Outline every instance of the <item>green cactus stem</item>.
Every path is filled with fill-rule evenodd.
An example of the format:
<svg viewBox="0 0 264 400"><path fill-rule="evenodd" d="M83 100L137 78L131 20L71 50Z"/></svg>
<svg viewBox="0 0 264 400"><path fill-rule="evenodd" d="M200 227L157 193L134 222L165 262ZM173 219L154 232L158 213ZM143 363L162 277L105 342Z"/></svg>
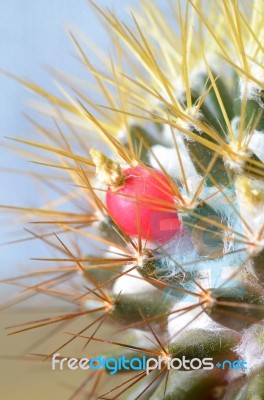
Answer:
<svg viewBox="0 0 264 400"><path fill-rule="evenodd" d="M224 287L217 289L211 289L211 302L206 308L205 312L215 321L231 329L239 331L263 319L264 317L264 299L263 288L259 285L246 282L231 288Z"/></svg>
<svg viewBox="0 0 264 400"><path fill-rule="evenodd" d="M220 331L216 330L195 329L191 329L184 332L179 335L174 342L169 344L168 350L172 358L177 358L181 359L185 356L187 360L197 358L200 360L204 358L213 358L215 362L220 361L223 359L234 357L234 353L230 350L239 342L240 335L231 330L223 329Z"/></svg>

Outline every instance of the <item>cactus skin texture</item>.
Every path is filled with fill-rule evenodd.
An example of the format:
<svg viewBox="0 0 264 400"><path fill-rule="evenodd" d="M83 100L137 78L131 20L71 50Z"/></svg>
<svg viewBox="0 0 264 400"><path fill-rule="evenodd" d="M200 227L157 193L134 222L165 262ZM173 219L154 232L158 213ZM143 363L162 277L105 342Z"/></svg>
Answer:
<svg viewBox="0 0 264 400"><path fill-rule="evenodd" d="M140 9L134 11L129 23L124 24L112 13L97 6L97 2L90 4L103 19L111 33L112 59L103 53L105 72L90 63L88 50L76 34L70 34L83 66L88 70L98 86L97 98L93 99L77 81L57 74L65 99L50 94L32 82L22 82L48 102L43 110L57 121L59 132L33 123L42 136L36 141L16 140L38 151L47 166L54 169L54 184L61 197L51 206L39 209L9 208L28 217L28 211L39 223L39 230L31 233L59 254L51 260L58 278L51 278L49 285L45 284L48 271L37 274L40 291L66 299L76 308L70 314L65 302L65 314L45 320L34 321L12 330L14 334L87 314L89 321L69 337L63 333L59 349L47 349L48 354L66 350L68 345L78 338L83 341L89 354L91 343L100 343L102 351L94 356L153 358L164 357L160 370L153 368L148 375L142 368L133 373L123 368L110 380L111 366L105 370L88 371L89 379L77 389L73 398L143 399L189 400L198 397L202 400L260 400L264 398L264 168L264 98L264 6L262 0L249 1L217 0L212 2L188 0L171 2L171 9L159 1L141 0ZM170 359L213 358L213 370L194 369L168 369ZM128 171L145 171L138 190L126 189ZM221 368L214 366L224 360L246 362L248 368ZM154 242L161 232L170 231L173 220L178 222L177 229L165 235L166 240ZM122 195L129 206L120 212L117 197ZM55 204L71 203L71 211L62 211ZM76 189L73 194L62 178L62 173ZM147 190L150 181L154 182L149 198ZM146 216L143 211L146 203L151 212ZM66 263L70 266L63 271L58 268ZM30 280L34 270L23 277ZM133 231L126 221L134 221ZM60 285L67 273L66 280L62 290ZM147 234L151 225L152 235Z"/></svg>

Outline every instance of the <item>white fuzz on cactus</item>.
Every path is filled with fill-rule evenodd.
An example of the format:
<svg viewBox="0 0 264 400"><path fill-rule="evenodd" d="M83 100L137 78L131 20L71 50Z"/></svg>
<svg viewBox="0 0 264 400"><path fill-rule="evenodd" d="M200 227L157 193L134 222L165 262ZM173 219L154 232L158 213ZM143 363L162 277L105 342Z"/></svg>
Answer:
<svg viewBox="0 0 264 400"><path fill-rule="evenodd" d="M247 329L243 332L241 340L239 344L235 349L238 355L247 362L248 367L249 365L248 371L247 369L248 374L253 371L260 368L264 366L264 327L263 323L261 324L256 324Z"/></svg>
<svg viewBox="0 0 264 400"><path fill-rule="evenodd" d="M142 277L137 271L133 271L129 273L124 275L116 280L113 287L113 294L118 295L122 292L122 294L145 293L149 291L154 291L156 290L154 286L142 279ZM129 265L128 267L125 267L125 271L130 269Z"/></svg>

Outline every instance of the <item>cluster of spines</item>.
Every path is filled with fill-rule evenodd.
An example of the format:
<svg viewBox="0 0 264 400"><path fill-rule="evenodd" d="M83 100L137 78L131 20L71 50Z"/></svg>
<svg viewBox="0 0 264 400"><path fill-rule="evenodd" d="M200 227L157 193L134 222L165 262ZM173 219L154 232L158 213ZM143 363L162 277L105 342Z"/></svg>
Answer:
<svg viewBox="0 0 264 400"><path fill-rule="evenodd" d="M76 38L71 35L84 64L92 71L104 95L108 94L107 83L114 84L119 94L120 103L113 101L111 92L106 97L108 101L106 108L93 107L107 120L96 118L89 108L90 103L83 94L78 101L66 102L52 96L39 87L30 83L25 84L55 105L53 112L61 117L63 124L69 125L69 115L56 113L58 106L81 119L80 127L88 121L125 165L149 165L153 160L171 181L177 200L175 207L187 232L191 236L195 228L198 241L192 242L199 254L199 259L190 259L181 263L170 246L177 246L176 241L156 247L140 238L132 238L122 231L108 214L103 198L106 188L100 187L94 177L94 162L86 155L80 156L74 153L64 136L64 148L60 148L55 134L34 123L42 134L55 139L56 146L22 140L26 144L56 154L61 164L53 164L48 160L43 164L68 171L78 188L73 198L80 194L89 201L93 210L88 213L51 211L47 209L36 210L16 209L44 219L38 222L56 225L55 241L50 239L55 234L42 231L32 234L65 256L44 261L70 262L73 266L53 269L59 278L41 282L26 289L53 295L65 272L71 277L80 273L89 289L71 296L61 290L57 293L71 301L77 308L76 312L45 320L38 320L12 333L24 331L88 314L97 315L93 320L48 356L48 358L80 336L89 342L95 340L108 344L112 342L95 337L104 322L114 320L120 326L148 331L152 336L148 346L142 346L139 337L132 338L133 345L119 342L111 343L134 354L144 354L154 357L160 354L169 357L186 355L190 357L236 357L235 349L243 338L243 330L263 320L263 220L258 224L256 212L263 212L263 163L249 145L255 132L263 135L263 79L252 75L243 42L238 40L242 23L248 29L249 23L235 2L229 6L237 28L233 45L245 53L235 64L226 48L212 32L212 26L195 2L189 1L189 7L193 7L190 17L196 12L219 46L223 57L233 70L228 85L225 81L225 73L210 67L205 52L201 52L205 68L202 72L196 71L193 90L188 70L188 59L183 50L182 59L178 63L184 70L184 89L178 97L169 78L156 61L148 41L135 20L136 35L125 25L120 24L113 14L99 10L120 36L133 50L153 79L153 88L130 77L126 81L118 77L116 68L112 65L113 78L96 73ZM146 383L137 396L156 399L181 397L188 399L195 392L204 397L217 396L212 389L219 387L222 397L226 383L225 377L201 372L175 372L175 382L171 382L165 363L164 368ZM199 272L199 262L210 261L209 268L232 253L245 252L244 260L225 285L204 287ZM232 385L231 391L224 394L225 398L248 398L263 391L262 368L251 370L246 383L238 378ZM168 340L168 322L199 309L193 320L199 320L199 316L206 314L214 324L208 326L202 322L199 328L184 329L176 335L170 333L171 343L165 346L164 342ZM176 176L170 175L154 150L160 144L169 149L174 148L177 161L181 167L181 173ZM190 178L177 143L181 139L188 152L200 183L191 191ZM125 386L110 391L116 399L135 387L146 378L144 371L133 382L129 377ZM108 255L87 255L87 238L107 246ZM142 292L117 291L118 283L127 276L135 287L143 282ZM72 250L60 237L65 232L85 238L80 248L75 244ZM108 129L113 119L112 114L116 116L125 135L115 136ZM189 11L188 6L179 21L187 40L191 33L187 25ZM141 114L126 105L129 90L133 103L137 99ZM253 31L249 31L249 38L257 48L256 56L262 49ZM90 150L79 134L74 131L75 136L87 155ZM207 234L208 245L199 246L199 232ZM186 307L183 300L189 296L198 301ZM37 271L35 275L48 274L49 270ZM141 124L142 120L152 124L151 128ZM187 45L182 39L181 48L186 50ZM94 326L94 331L89 335L85 332ZM85 228L97 229L98 235ZM232 249L225 251L226 241ZM229 2L224 0L225 13ZM215 255L215 246L220 252ZM165 383L160 385L161 376ZM146 94L149 100L144 104ZM250 217L255 221L252 227ZM215 334L212 329L220 329Z"/></svg>

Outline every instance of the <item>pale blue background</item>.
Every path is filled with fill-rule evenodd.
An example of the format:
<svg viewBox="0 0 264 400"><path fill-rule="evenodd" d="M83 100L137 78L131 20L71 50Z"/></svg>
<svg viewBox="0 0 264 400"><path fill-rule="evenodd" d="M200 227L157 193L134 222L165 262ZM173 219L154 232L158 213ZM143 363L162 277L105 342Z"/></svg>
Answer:
<svg viewBox="0 0 264 400"><path fill-rule="evenodd" d="M102 48L108 51L109 44L106 39L106 35L92 9L85 0L0 0L0 68L15 74L20 77L32 80L40 84L47 89L53 90L52 80L46 68L50 65L81 77L83 72L78 63L73 57L74 48L67 34L65 26L69 22L82 30ZM34 128L23 118L22 112L30 112L26 103L31 94L18 83L0 73L0 137L1 143L9 141L4 139L4 135L23 138L29 137ZM16 174L7 174L2 168L10 167L26 170L35 168L28 161L18 157L0 145L0 204L35 206L37 199L33 197L35 188L29 179L21 178ZM36 240L33 246L25 243L17 245L0 247L0 276L10 276L15 266L19 267L20 263L26 264L28 259L37 253ZM138 1L104 0L96 3L115 9L123 19L127 14L125 9L132 5L137 7ZM1 211L0 216L0 243L11 239L12 228L3 224L8 220Z"/></svg>

